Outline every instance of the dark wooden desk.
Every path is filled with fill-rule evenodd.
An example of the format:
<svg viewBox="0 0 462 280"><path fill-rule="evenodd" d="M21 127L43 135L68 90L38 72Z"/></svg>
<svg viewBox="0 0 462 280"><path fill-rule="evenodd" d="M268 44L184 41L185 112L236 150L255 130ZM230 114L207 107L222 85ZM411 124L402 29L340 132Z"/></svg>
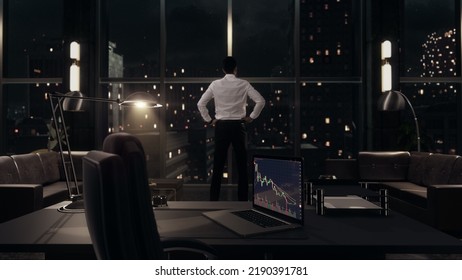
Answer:
<svg viewBox="0 0 462 280"><path fill-rule="evenodd" d="M311 207L306 210L306 226L301 229L248 238L242 238L202 216L201 212L205 210L248 207L249 203L243 202L193 202L171 201L168 207L156 209L155 212L161 237L195 238L203 241L217 248L222 259L244 259L269 257L283 259L379 259L390 253L409 254L423 253L428 254L462 254L462 242L455 238L397 213L393 212L387 217L363 214L317 216ZM0 224L0 252L44 252L47 259L59 258L72 259L77 258L90 259L94 257L91 241L86 226L85 215L81 213L73 214L60 213L55 209L61 205L55 205L2 224Z"/></svg>

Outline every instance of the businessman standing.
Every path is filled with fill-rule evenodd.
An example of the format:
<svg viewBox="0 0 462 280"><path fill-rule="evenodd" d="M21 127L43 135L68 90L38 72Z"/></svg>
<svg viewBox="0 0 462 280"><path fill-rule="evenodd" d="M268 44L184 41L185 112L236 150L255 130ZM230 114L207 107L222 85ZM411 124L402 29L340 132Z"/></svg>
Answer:
<svg viewBox="0 0 462 280"><path fill-rule="evenodd" d="M247 155L246 138L247 134L246 125L258 117L265 105L265 101L261 94L252 87L248 81L236 77L237 71L237 65L236 60L232 57L226 57L223 61L223 71L225 75L223 78L213 81L208 88L203 94L197 104L200 113L205 122L215 127L215 149L214 156L213 173L210 191L210 200L214 201L219 200L222 176L229 146L232 145L236 157L238 174L238 199L245 202L248 198L248 186ZM214 118L211 117L207 108L207 103L214 98L215 110L215 114ZM247 116L246 107L248 97L254 101L255 105L251 113Z"/></svg>

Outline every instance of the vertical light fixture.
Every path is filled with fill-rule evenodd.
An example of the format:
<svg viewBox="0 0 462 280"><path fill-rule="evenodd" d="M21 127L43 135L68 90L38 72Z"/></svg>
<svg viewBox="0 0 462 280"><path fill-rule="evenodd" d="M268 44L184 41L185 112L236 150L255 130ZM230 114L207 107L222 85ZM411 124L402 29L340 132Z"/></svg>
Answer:
<svg viewBox="0 0 462 280"><path fill-rule="evenodd" d="M392 49L391 42L387 40L381 43L381 58L382 62L381 71L381 82L382 92L386 92L391 90L392 88L392 68L389 62L390 59L392 55Z"/></svg>
<svg viewBox="0 0 462 280"><path fill-rule="evenodd" d="M80 91L80 65L79 67L80 61L80 45L76 41L72 41L70 45L70 59L72 60L72 64L70 67L69 87L71 92L74 91Z"/></svg>
<svg viewBox="0 0 462 280"><path fill-rule="evenodd" d="M232 8L232 0L228 0L227 19L227 54L228 56L232 56L233 38L233 27Z"/></svg>

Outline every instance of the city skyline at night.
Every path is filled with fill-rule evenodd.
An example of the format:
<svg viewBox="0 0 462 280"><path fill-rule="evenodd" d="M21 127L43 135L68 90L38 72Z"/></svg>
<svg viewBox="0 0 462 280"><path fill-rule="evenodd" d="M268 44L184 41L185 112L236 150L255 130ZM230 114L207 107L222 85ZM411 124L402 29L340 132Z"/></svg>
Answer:
<svg viewBox="0 0 462 280"><path fill-rule="evenodd" d="M367 84L364 80L364 47L360 5L353 0L295 1L274 1L262 7L256 2L234 1L231 10L233 21L233 54L238 60L238 76L248 80L267 99L267 105L258 119L248 127L248 143L252 152L301 153L320 161L324 158L353 158L357 150L355 143L363 126L357 112L361 102L359 94ZM165 103L161 110L146 112L132 119L133 114L113 106L108 108L106 133L125 131L136 133L164 133L168 135L180 134L191 139L190 132L209 129L203 122L197 110L197 101L213 79L222 77L221 60L227 53L227 1L166 1L164 20L157 1L143 1L145 8L133 7L125 9L124 1L109 1L102 7L107 15L99 18L103 33L97 55L101 65L100 73L85 73L85 79L98 81L98 94L110 98L122 98L135 91L146 91ZM4 75L10 78L37 79L37 83L5 84L5 106L9 143L15 144L14 131L23 119L34 118L49 123L51 115L46 97L49 92L66 92L67 77L68 33L72 28L64 24L65 13L56 11L63 8L59 1L51 0L44 5L55 12L55 19L33 20L41 28L40 32L15 17L17 10L25 9L21 2L9 5L10 20L6 51L9 55ZM434 28L404 33L412 39L403 40L398 55L403 63L399 68L403 77L414 76L421 78L457 77L459 60L456 50L458 31L448 19ZM400 85L403 92L411 98L420 115L438 104L454 103L460 86L437 83L409 83ZM441 114L431 114L432 120L422 116L424 134L430 135L432 143L452 143L436 147L442 151L454 150L455 146L441 129L433 124L441 118ZM175 157L188 158L198 145L214 142L205 136L202 140L164 150L162 155L173 162ZM412 15L412 11L423 11L425 4L410 1L406 3L403 24L415 26L419 19ZM135 14L139 21L126 21L127 17ZM20 27L24 32L15 37L11 35ZM93 87L86 95L97 95ZM192 159L184 159L193 170ZM13 144L8 153L15 153ZM441 9L449 13L448 9L441 5ZM163 24L165 35L160 31ZM296 17L299 21L295 29Z"/></svg>

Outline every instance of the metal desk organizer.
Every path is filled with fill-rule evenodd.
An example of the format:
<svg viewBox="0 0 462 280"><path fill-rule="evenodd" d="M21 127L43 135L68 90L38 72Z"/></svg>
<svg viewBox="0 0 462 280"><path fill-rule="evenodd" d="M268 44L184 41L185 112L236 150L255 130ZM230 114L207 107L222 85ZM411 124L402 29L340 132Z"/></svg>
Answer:
<svg viewBox="0 0 462 280"><path fill-rule="evenodd" d="M164 207L168 206L168 201L167 196L163 195L152 195L152 206L157 207Z"/></svg>
<svg viewBox="0 0 462 280"><path fill-rule="evenodd" d="M315 201L316 213L319 215L324 215L328 212L339 211L345 212L358 211L369 211L377 212L383 216L389 216L388 195L388 191L385 189L380 189L378 195L379 199L379 203L375 203L369 200L374 195L363 197L362 196L353 194L349 195L325 195L324 190L325 189L319 188L314 191L316 192L311 192L311 201Z"/></svg>
<svg viewBox="0 0 462 280"><path fill-rule="evenodd" d="M150 178L149 181L149 185L151 190L151 194L153 198L156 196L165 196L166 200L171 201L176 201L180 199L181 199L182 183L182 181L177 179L158 179Z"/></svg>

